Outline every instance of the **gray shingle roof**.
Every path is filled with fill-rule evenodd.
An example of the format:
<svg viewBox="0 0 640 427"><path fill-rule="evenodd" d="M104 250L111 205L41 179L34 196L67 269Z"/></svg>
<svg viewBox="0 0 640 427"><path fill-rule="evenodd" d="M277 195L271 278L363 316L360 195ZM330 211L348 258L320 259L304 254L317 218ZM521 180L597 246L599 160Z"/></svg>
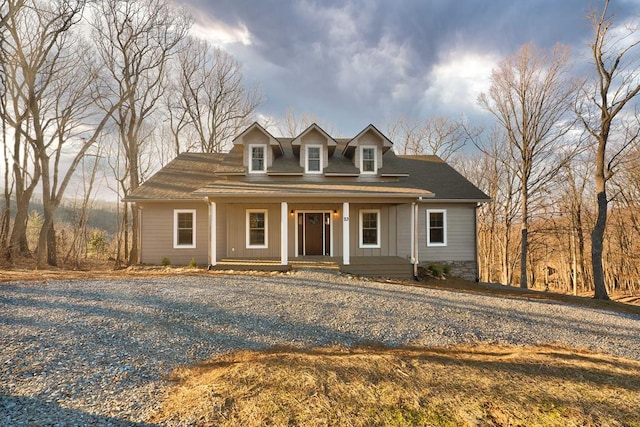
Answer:
<svg viewBox="0 0 640 427"><path fill-rule="evenodd" d="M242 165L242 151L236 147L226 154L207 154L185 153L181 154L129 195L126 201L163 200L199 200L204 196L263 196L289 194L314 196L341 195L365 196L378 195L382 196L425 197L437 200L483 201L490 198L437 156L396 156L391 149L383 155L383 165L379 175L401 175L393 178L344 176L314 176L307 179L303 175L288 177L268 175L287 174L304 174L291 147L291 139L279 139L284 155L275 159L267 174L257 177L245 175L245 169ZM337 139L338 145L324 172L347 175L360 173L352 161L341 154L345 140Z"/></svg>

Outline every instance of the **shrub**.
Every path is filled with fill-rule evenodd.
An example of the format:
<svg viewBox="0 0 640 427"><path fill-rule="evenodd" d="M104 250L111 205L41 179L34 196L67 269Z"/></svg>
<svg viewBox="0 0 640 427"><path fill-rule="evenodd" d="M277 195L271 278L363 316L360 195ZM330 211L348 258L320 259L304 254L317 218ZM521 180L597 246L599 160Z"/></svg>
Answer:
<svg viewBox="0 0 640 427"><path fill-rule="evenodd" d="M163 266L167 266L171 265L171 262L169 258L168 257L164 257L162 260L162 264Z"/></svg>
<svg viewBox="0 0 640 427"><path fill-rule="evenodd" d="M195 259L195 257L192 257L191 261L189 263L189 267L194 268L198 267L197 266L197 263Z"/></svg>
<svg viewBox="0 0 640 427"><path fill-rule="evenodd" d="M451 271L451 266L448 264L444 264L443 268L443 272L445 276L449 276Z"/></svg>
<svg viewBox="0 0 640 427"><path fill-rule="evenodd" d="M438 277L438 278L442 276L442 269L440 265L435 264L431 264L428 266L428 270L434 277Z"/></svg>
<svg viewBox="0 0 640 427"><path fill-rule="evenodd" d="M88 243L90 250L97 256L102 256L105 252L108 241L106 236L103 231L94 230L92 233Z"/></svg>

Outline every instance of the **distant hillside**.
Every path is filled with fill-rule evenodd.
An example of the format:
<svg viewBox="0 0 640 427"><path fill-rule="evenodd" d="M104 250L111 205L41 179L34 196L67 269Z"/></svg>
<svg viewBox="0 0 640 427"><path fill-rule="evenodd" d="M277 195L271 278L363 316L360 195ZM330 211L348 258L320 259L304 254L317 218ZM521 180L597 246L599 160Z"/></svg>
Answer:
<svg viewBox="0 0 640 427"><path fill-rule="evenodd" d="M88 220L87 224L89 228L96 228L104 230L111 236L115 235L117 231L117 206L116 202L96 201L92 209L88 209ZM79 221L81 201L76 202L75 206L73 200L67 200L58 208L55 219L59 222L75 224ZM30 212L34 210L43 213L43 207L40 200L32 200L29 207ZM12 200L12 217L15 213L15 206ZM0 201L0 207L4 209L4 201Z"/></svg>

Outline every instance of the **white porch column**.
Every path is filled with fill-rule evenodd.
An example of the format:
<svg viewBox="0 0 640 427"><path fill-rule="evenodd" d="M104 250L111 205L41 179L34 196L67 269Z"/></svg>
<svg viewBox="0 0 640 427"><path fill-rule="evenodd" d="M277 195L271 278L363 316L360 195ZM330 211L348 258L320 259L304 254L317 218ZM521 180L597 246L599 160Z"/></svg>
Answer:
<svg viewBox="0 0 640 427"><path fill-rule="evenodd" d="M415 208L416 204L412 202L411 206L410 223L410 234L411 232L410 240L411 262L413 265L415 262L415 255L416 251L415 240Z"/></svg>
<svg viewBox="0 0 640 427"><path fill-rule="evenodd" d="M343 202L343 215L342 213L343 220L343 265L350 265L350 250L349 252L350 244L349 240L350 232L349 204L348 202Z"/></svg>
<svg viewBox="0 0 640 427"><path fill-rule="evenodd" d="M281 202L281 265L288 265L288 202Z"/></svg>
<svg viewBox="0 0 640 427"><path fill-rule="evenodd" d="M216 207L216 202L210 202L209 206L210 236L210 265L215 266L217 262L217 230Z"/></svg>

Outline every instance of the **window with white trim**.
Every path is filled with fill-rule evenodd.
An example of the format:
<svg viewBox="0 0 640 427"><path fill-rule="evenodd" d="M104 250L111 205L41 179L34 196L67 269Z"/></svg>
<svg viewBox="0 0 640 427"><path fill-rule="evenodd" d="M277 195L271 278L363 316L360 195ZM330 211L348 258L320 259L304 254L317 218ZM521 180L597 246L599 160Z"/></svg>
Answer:
<svg viewBox="0 0 640 427"><path fill-rule="evenodd" d="M376 146L362 146L360 154L360 169L361 173L370 174L375 174L377 171L377 165Z"/></svg>
<svg viewBox="0 0 640 427"><path fill-rule="evenodd" d="M322 173L322 146L318 145L306 145L306 156L305 173Z"/></svg>
<svg viewBox="0 0 640 427"><path fill-rule="evenodd" d="M196 218L196 209L174 209L174 242L173 247L177 249L184 248L196 248L196 234L195 230Z"/></svg>
<svg viewBox="0 0 640 427"><path fill-rule="evenodd" d="M249 145L249 173L259 173L266 172L266 146L262 145Z"/></svg>
<svg viewBox="0 0 640 427"><path fill-rule="evenodd" d="M376 209L363 209L359 211L359 240L360 248L380 248L380 210Z"/></svg>
<svg viewBox="0 0 640 427"><path fill-rule="evenodd" d="M427 246L447 246L447 227L446 210L442 209L427 209L426 213L427 235Z"/></svg>
<svg viewBox="0 0 640 427"><path fill-rule="evenodd" d="M268 210L247 209L246 214L246 248L268 248Z"/></svg>

